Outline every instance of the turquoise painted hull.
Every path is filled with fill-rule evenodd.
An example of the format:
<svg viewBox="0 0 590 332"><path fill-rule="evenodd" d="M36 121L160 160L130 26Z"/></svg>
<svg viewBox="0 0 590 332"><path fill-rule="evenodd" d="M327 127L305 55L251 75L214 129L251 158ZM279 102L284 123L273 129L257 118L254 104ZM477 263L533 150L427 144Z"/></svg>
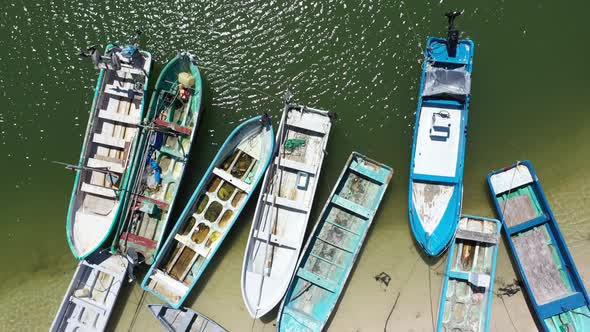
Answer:
<svg viewBox="0 0 590 332"><path fill-rule="evenodd" d="M154 129L142 130L137 156L132 167L132 184L126 198L118 228L111 246L111 252L120 252L126 255L129 248L142 255L141 260L151 265L163 241L164 232L167 228L171 214L174 210L178 191L181 185L202 114L201 106L203 89L201 76L197 66L190 60L190 55L181 53L168 62L160 74L153 92L148 112L143 120L144 125ZM190 73L195 79L195 84L191 90L189 99L184 104L177 98L178 90L178 73ZM151 169L150 160L157 162L161 172L160 184L154 189L147 186L148 177L153 175L146 173Z"/></svg>
<svg viewBox="0 0 590 332"><path fill-rule="evenodd" d="M75 258L79 260L84 259L103 246L111 234L121 215L123 205L126 199L125 193L129 187L132 167L128 167L120 179L119 194L119 204L110 222L110 226L103 236L101 240L89 250L83 252L79 252L74 244L73 225L76 212L76 208L79 203L76 199L80 196L82 183L81 176L82 170L77 170L73 186L72 193L68 209L66 224L66 238L70 249ZM98 102L104 87L106 70L101 68L95 89L92 105L89 116L88 124L78 164L77 167L84 167L89 146L92 141L91 137L99 110ZM141 53L146 60L147 68L145 72L145 79L143 87L143 96L140 107L140 117L143 117L149 82L149 76L151 69L152 57L149 52L142 50ZM139 138L138 134L133 141L129 160L134 160ZM111 43L107 48L111 47Z"/></svg>
<svg viewBox="0 0 590 332"><path fill-rule="evenodd" d="M143 288L175 308L179 308L195 286L238 218L268 166L274 149L274 135L270 121L259 116L242 123L233 131L222 146L198 185L147 274L142 283ZM258 159L245 158L247 166L240 166L241 156L255 154L243 152L249 148L255 148ZM260 137L259 145L252 141L253 137Z"/></svg>
<svg viewBox="0 0 590 332"><path fill-rule="evenodd" d="M349 158L335 186L305 247L304 252L298 263L298 267L289 287L280 309L277 326L278 331L320 331L324 329L338 302L365 240L376 213L393 173L390 167L371 160L353 151Z"/></svg>
<svg viewBox="0 0 590 332"><path fill-rule="evenodd" d="M455 239L449 247L446 271L443 277L443 285L441 291L441 297L439 305L437 329L438 332L454 331L474 331L487 332L489 328L497 259L501 228L501 221L476 216L462 215L458 227ZM478 285L476 279L480 276L490 281L487 285Z"/></svg>

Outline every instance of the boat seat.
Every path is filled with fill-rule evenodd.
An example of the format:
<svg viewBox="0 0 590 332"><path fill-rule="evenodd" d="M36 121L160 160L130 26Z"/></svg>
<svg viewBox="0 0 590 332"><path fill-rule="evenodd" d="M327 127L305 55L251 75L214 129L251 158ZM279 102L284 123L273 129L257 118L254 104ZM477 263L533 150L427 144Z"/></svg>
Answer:
<svg viewBox="0 0 590 332"><path fill-rule="evenodd" d="M387 181L387 177L389 173L384 174L372 170L368 167L364 166L363 164L356 161L353 161L351 164L350 169L354 171L356 173L362 176L372 180L380 184L385 184Z"/></svg>
<svg viewBox="0 0 590 332"><path fill-rule="evenodd" d="M203 246L195 244L189 237L189 236L182 235L178 233L174 235L174 239L192 250L196 252L196 254L203 257L207 257L209 255L210 249L211 248L208 249Z"/></svg>
<svg viewBox="0 0 590 332"><path fill-rule="evenodd" d="M291 127L297 128L310 131L324 135L326 134L326 126L324 126L321 122L317 121L311 122L313 121L306 121L304 124L298 121L296 122L287 122L287 125Z"/></svg>
<svg viewBox="0 0 590 332"><path fill-rule="evenodd" d="M87 164L88 167L95 168L105 168L113 172L122 174L125 170L122 164L120 163L116 163L111 161L103 160L99 159L89 158Z"/></svg>
<svg viewBox="0 0 590 332"><path fill-rule="evenodd" d="M90 308L91 310L95 311L101 315L106 315L107 308L104 306L92 300L84 298L78 298L74 296L70 296L70 301L75 304L86 308Z"/></svg>
<svg viewBox="0 0 590 332"><path fill-rule="evenodd" d="M124 149L128 143L123 139L118 138L110 135L106 135L99 133L95 133L93 136L93 142L98 144L105 145L117 148Z"/></svg>
<svg viewBox="0 0 590 332"><path fill-rule="evenodd" d="M119 72L128 73L135 75L145 75L144 71L142 69L136 68L132 66L127 64L121 63L121 69L117 71Z"/></svg>
<svg viewBox="0 0 590 332"><path fill-rule="evenodd" d="M171 129L176 132L186 135L190 135L192 131L192 129L188 127L185 127L168 122L165 121L160 119L155 119L154 121L155 125Z"/></svg>
<svg viewBox="0 0 590 332"><path fill-rule="evenodd" d="M297 276L317 286L327 290L333 293L338 293L338 285L328 280L313 273L308 270L303 268L298 268Z"/></svg>
<svg viewBox="0 0 590 332"><path fill-rule="evenodd" d="M458 229L456 234L456 238L459 239L468 240L478 242L494 244L497 244L499 240L499 234L495 233L485 233L466 230L462 229Z"/></svg>
<svg viewBox="0 0 590 332"><path fill-rule="evenodd" d="M116 198L117 196L116 192L114 188L108 188L96 185L83 182L80 190L87 193L93 194L110 198Z"/></svg>
<svg viewBox="0 0 590 332"><path fill-rule="evenodd" d="M169 206L169 204L163 201L157 200L146 196L140 195L138 195L137 198L137 202L142 203L140 202L147 201L148 201L155 204L157 207L163 210L168 210Z"/></svg>
<svg viewBox="0 0 590 332"><path fill-rule="evenodd" d="M250 185L247 184L241 180L232 176L231 174L217 167L213 169L213 174L217 175L219 177L223 180L235 186L246 193L249 193L251 189Z"/></svg>
<svg viewBox="0 0 590 332"><path fill-rule="evenodd" d="M304 163L299 162L284 158L280 158L280 167L283 168L288 168L293 169L297 171L305 172L311 175L315 175L316 174L316 170L315 168ZM275 158L275 165L278 165L279 161L279 158Z"/></svg>
<svg viewBox="0 0 590 332"><path fill-rule="evenodd" d="M366 208L360 205L342 197L338 195L334 195L331 201L331 203L352 212L361 216L367 219L371 219L373 212Z"/></svg>
<svg viewBox="0 0 590 332"><path fill-rule="evenodd" d="M284 247L288 248L295 249L298 247L298 243L295 241L281 237L278 236L274 234L273 233L270 237L270 243L277 245L280 247ZM266 242L269 238L269 233L265 231L255 230L254 235L255 238L261 241Z"/></svg>
<svg viewBox="0 0 590 332"><path fill-rule="evenodd" d="M83 259L82 264L89 267L90 269L113 276L116 279L121 278L119 277L120 273L121 272L113 271L100 265L96 265L88 263L85 259L84 261Z"/></svg>
<svg viewBox="0 0 590 332"><path fill-rule="evenodd" d="M265 197L265 201L272 206L273 204L276 206L280 206L298 211L304 212L308 212L309 208L301 203L297 201L278 196L277 195L275 200L275 195L270 194L266 194Z"/></svg>
<svg viewBox="0 0 590 332"><path fill-rule="evenodd" d="M138 116L130 115L123 114L114 112L107 109L108 110L99 110L99 112L98 117L104 119L127 124L133 125L137 125L140 123L140 119Z"/></svg>
<svg viewBox="0 0 590 332"><path fill-rule="evenodd" d="M124 98L132 99L137 98L141 99L143 96L143 92L128 88L123 88L110 84L106 84L105 86L105 90L104 90L107 94Z"/></svg>

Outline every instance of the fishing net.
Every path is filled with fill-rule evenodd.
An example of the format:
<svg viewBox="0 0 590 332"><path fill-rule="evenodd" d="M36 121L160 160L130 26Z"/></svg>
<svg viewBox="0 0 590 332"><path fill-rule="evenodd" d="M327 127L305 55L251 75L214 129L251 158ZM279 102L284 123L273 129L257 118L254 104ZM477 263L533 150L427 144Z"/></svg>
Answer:
<svg viewBox="0 0 590 332"><path fill-rule="evenodd" d="M284 148L287 150L292 151L299 147L300 147L304 146L306 142L305 141L304 139L287 139L284 145Z"/></svg>
<svg viewBox="0 0 590 332"><path fill-rule="evenodd" d="M178 76L178 81L183 87L184 88L190 88L194 86L195 84L195 77L189 73L185 72L181 72Z"/></svg>

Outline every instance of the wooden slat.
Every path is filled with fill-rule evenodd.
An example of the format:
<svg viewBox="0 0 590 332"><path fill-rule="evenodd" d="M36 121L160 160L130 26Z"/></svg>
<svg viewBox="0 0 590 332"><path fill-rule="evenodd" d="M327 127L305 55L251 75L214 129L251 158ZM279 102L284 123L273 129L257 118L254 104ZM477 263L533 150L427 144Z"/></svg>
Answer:
<svg viewBox="0 0 590 332"><path fill-rule="evenodd" d="M315 169L315 168L309 165L299 162L291 160L284 158L280 158L280 167L283 168L289 168L298 171L305 172L311 175L315 175L316 170ZM275 165L278 165L279 160L277 158L275 161Z"/></svg>
<svg viewBox="0 0 590 332"><path fill-rule="evenodd" d="M265 201L269 204L276 206L280 206L284 207L303 212L307 212L309 209L309 207L300 202L282 197L278 196L277 195L275 200L275 195L270 194L266 194L268 195L265 195Z"/></svg>
<svg viewBox="0 0 590 332"><path fill-rule="evenodd" d="M384 175L378 172L372 170L366 167L359 163L353 163L350 167L350 169L362 176L371 179L380 184L383 184L387 182L387 175L384 176Z"/></svg>
<svg viewBox="0 0 590 332"><path fill-rule="evenodd" d="M277 245L281 247L285 247L295 249L300 245L295 241L291 241L293 240L283 238L273 234L270 237L270 243ZM266 242L269 238L269 233L265 231L255 230L254 234L254 238L255 238L261 241Z"/></svg>
<svg viewBox="0 0 590 332"><path fill-rule="evenodd" d="M110 198L116 198L117 196L115 190L112 188L108 188L83 182L80 190L87 193L94 194L107 197Z"/></svg>
<svg viewBox="0 0 590 332"><path fill-rule="evenodd" d="M97 133L96 132L93 136L93 142L99 144L110 146L122 149L124 149L126 145L126 141L122 139L115 137Z"/></svg>
<svg viewBox="0 0 590 332"><path fill-rule="evenodd" d="M232 176L232 175L223 170L218 168L214 168L213 173L218 176L225 181L235 186L241 190L247 193L249 193L251 188L250 187L250 186L241 180Z"/></svg>
<svg viewBox="0 0 590 332"><path fill-rule="evenodd" d="M297 271L297 276L311 283L329 291L335 294L338 290L338 285L303 268L299 268L298 273Z"/></svg>
<svg viewBox="0 0 590 332"><path fill-rule="evenodd" d="M494 244L497 244L499 240L499 234L495 233L489 234L491 233L485 233L473 231L462 229L458 229L456 233L456 239L460 239L473 241Z"/></svg>
<svg viewBox="0 0 590 332"><path fill-rule="evenodd" d="M344 198L338 195L334 195L331 201L334 204L347 210L355 213L367 219L371 218L373 214L370 210L358 204Z"/></svg>
<svg viewBox="0 0 590 332"><path fill-rule="evenodd" d="M192 130L191 128L173 124L160 119L155 119L154 122L157 126L168 128L181 134L187 135L191 135Z"/></svg>
<svg viewBox="0 0 590 332"><path fill-rule="evenodd" d="M116 163L109 161L99 159L89 158L87 162L87 166L93 168L106 168L111 171L113 172L122 174L125 170L122 164L120 163Z"/></svg>
<svg viewBox="0 0 590 332"><path fill-rule="evenodd" d="M106 110L99 110L99 115L98 113L99 118L128 124L133 125L138 125L140 122L140 118L132 115L127 115L119 113L110 112Z"/></svg>

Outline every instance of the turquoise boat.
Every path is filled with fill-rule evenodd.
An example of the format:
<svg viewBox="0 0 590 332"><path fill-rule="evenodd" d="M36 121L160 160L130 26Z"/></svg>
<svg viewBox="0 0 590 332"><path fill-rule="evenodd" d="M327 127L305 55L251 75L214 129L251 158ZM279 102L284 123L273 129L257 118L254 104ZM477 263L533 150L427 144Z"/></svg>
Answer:
<svg viewBox="0 0 590 332"><path fill-rule="evenodd" d="M501 226L500 221L476 216L462 215L457 227L455 239L449 248L446 271L443 277L443 283L439 307L437 328L437 332L485 332L489 330L496 264Z"/></svg>
<svg viewBox="0 0 590 332"><path fill-rule="evenodd" d="M120 217L126 197L125 193L129 186L133 161L135 157L140 133L140 122L143 117L152 58L149 52L139 50L136 45L119 46L111 43L107 48L106 55L102 55L96 48L90 48L90 56L100 71L85 137L78 165L70 167L77 170L67 216L66 233L69 246L76 259L83 259L101 247L110 235Z"/></svg>
<svg viewBox="0 0 590 332"><path fill-rule="evenodd" d="M139 254L138 259L148 265L152 263L163 240L163 236L170 219L170 212L174 209L176 198L185 170L201 116L202 86L201 76L191 54L181 52L167 64L159 75L151 100L149 110L143 121L144 129L139 146L142 150L137 155L134 167L132 185L127 193L127 199L119 226L111 247L112 252L120 252L126 255L129 250Z"/></svg>
<svg viewBox="0 0 590 332"><path fill-rule="evenodd" d="M533 167L529 160L489 173L487 179L492 199L503 226L504 233L508 247L533 310L539 330L551 332L572 331L590 331L590 299L552 211Z"/></svg>
<svg viewBox="0 0 590 332"><path fill-rule="evenodd" d="M333 312L355 263L378 208L394 171L390 167L372 160L354 151L349 158L308 240L282 304L278 317L277 330L286 332L305 331L319 331L323 330Z"/></svg>
<svg viewBox="0 0 590 332"><path fill-rule="evenodd" d="M417 242L428 256L440 256L451 242L460 216L463 193L463 179L467 126L474 47L473 41L466 39L459 39L459 31L454 28L453 20L459 13L447 13L449 20L448 38L430 37L426 42L414 131L408 195L410 225Z"/></svg>
<svg viewBox="0 0 590 332"><path fill-rule="evenodd" d="M269 165L274 149L274 135L271 123L267 116L263 115L251 119L239 125L229 136L217 154L195 190L142 283L143 288L169 304L174 308L179 308L195 285L230 231Z"/></svg>

